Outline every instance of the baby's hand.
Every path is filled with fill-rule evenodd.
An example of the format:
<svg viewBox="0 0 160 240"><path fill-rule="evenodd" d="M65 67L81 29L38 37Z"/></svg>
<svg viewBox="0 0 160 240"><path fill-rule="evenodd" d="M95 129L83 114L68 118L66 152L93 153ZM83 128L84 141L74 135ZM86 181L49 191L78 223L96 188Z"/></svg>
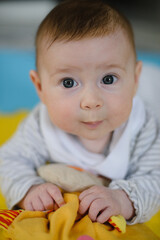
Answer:
<svg viewBox="0 0 160 240"><path fill-rule="evenodd" d="M51 183L43 183L45 184L36 185L32 186L29 190L25 196L20 202L18 205L21 209L22 208L26 210L36 211L55 210L65 204L65 203L60 190L57 186Z"/></svg>
<svg viewBox="0 0 160 240"><path fill-rule="evenodd" d="M125 192L122 190L113 190L103 186L94 186L82 192L79 196L80 204L79 209L79 213L82 214L86 213L88 210L88 214L90 218L93 222L96 221L102 223L106 222L111 216L116 215L122 215L127 220L133 217L134 215L134 209L132 203Z"/></svg>

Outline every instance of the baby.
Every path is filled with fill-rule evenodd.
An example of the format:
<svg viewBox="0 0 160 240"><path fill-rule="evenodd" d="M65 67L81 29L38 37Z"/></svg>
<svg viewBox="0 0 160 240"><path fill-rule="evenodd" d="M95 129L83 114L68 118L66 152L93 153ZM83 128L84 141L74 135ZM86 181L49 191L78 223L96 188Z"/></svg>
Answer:
<svg viewBox="0 0 160 240"><path fill-rule="evenodd" d="M13 138L0 149L0 177L2 190L7 200L9 209L17 207L29 210L41 210L56 209L65 204L62 193L56 185L44 181L37 173L37 169L48 161L70 164L87 170L95 174L111 179L109 186L94 186L81 192L79 196L79 214L88 213L91 220L103 223L107 221L111 215L123 215L129 224L147 221L160 207L160 141L158 123L139 98L135 96L142 67L142 63L136 60L136 54L132 29L130 24L124 16L106 4L100 1L79 1L73 0L64 2L56 6L46 17L40 25L36 37L36 62L37 70L30 70L30 77L42 102L35 108L21 125Z"/></svg>

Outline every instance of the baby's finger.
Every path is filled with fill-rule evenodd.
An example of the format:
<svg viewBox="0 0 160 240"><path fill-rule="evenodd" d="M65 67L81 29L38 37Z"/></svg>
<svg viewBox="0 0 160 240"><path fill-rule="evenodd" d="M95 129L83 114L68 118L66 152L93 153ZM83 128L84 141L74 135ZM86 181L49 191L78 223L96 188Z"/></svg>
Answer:
<svg viewBox="0 0 160 240"><path fill-rule="evenodd" d="M110 207L109 207L105 209L101 212L101 214L97 217L96 221L100 223L104 223L113 215L112 211Z"/></svg>
<svg viewBox="0 0 160 240"><path fill-rule="evenodd" d="M102 211L103 213L104 209L107 209L105 208L109 206L106 205L106 202L102 199L98 198L100 199L95 199L91 204L89 208L88 214L90 218L92 221L96 221L98 215L100 215Z"/></svg>
<svg viewBox="0 0 160 240"><path fill-rule="evenodd" d="M65 204L64 199L61 192L59 188L54 185L50 186L47 188L47 190L48 192L53 199L59 207L63 206Z"/></svg>
<svg viewBox="0 0 160 240"><path fill-rule="evenodd" d="M91 194L93 192L89 189L91 188L87 189L80 193L79 198L80 201L89 194Z"/></svg>
<svg viewBox="0 0 160 240"><path fill-rule="evenodd" d="M52 210L56 207L54 207L55 203L54 205L54 200L53 199L47 191L43 194L41 194L40 198L44 206L45 210Z"/></svg>
<svg viewBox="0 0 160 240"><path fill-rule="evenodd" d="M100 186L93 186L85 190L79 195L79 199L80 201L89 194L91 194L96 193L99 187Z"/></svg>
<svg viewBox="0 0 160 240"><path fill-rule="evenodd" d="M59 208L57 204L54 202L54 210L57 210Z"/></svg>
<svg viewBox="0 0 160 240"><path fill-rule="evenodd" d="M22 206L23 209L30 211L34 211L34 209L31 201L28 202L23 204L25 205Z"/></svg>
<svg viewBox="0 0 160 240"><path fill-rule="evenodd" d="M43 204L43 203L39 197L35 198L32 200L32 202L33 210L36 211L44 211L45 209L45 208Z"/></svg>
<svg viewBox="0 0 160 240"><path fill-rule="evenodd" d="M85 196L84 196L80 202L79 207L79 212L80 214L84 214L89 208L93 201L94 201L99 197L94 195L94 194L89 194Z"/></svg>

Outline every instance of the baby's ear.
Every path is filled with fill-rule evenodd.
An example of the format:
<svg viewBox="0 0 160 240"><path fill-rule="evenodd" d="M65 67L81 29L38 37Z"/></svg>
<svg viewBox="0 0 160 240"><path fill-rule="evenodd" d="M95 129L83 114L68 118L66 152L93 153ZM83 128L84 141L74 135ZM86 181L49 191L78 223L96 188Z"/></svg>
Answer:
<svg viewBox="0 0 160 240"><path fill-rule="evenodd" d="M136 62L135 75L135 82L138 84L140 76L142 69L142 64L143 66L142 61L138 61Z"/></svg>
<svg viewBox="0 0 160 240"><path fill-rule="evenodd" d="M139 82L140 75L142 70L142 61L138 61L136 62L135 73L135 80L134 78L135 82L135 94L136 94Z"/></svg>
<svg viewBox="0 0 160 240"><path fill-rule="evenodd" d="M41 81L38 74L35 70L31 70L29 73L31 81L32 81L35 87L39 97L43 102L42 97L42 86Z"/></svg>

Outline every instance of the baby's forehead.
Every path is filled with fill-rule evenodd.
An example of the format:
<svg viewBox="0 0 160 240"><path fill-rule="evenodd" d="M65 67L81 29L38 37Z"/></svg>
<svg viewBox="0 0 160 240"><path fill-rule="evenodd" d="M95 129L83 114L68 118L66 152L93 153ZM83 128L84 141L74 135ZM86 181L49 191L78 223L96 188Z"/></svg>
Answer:
<svg viewBox="0 0 160 240"><path fill-rule="evenodd" d="M120 56L124 59L124 55L126 60L129 56L135 56L134 49L127 36L124 31L115 31L117 32L111 34L98 37L92 37L77 39L70 40L66 39L62 40L58 40L54 41L51 45L51 40L50 40L46 37L44 38L42 43L37 57L38 57L38 62L44 63L45 59L49 56L53 61L57 61L57 59L63 63L62 59L63 55L66 59L68 53L68 62L70 62L69 59L74 58L78 58L82 59L87 56L87 58L90 53L93 55L93 62L96 57L97 56L101 58L101 60L105 60L104 53L109 54L111 59L115 59L118 54L118 59L120 59ZM93 47L94 49L95 47L97 51L92 52ZM121 50L116 50L112 50L116 48ZM101 56L99 53L97 55L97 52L101 52ZM88 55L85 54L87 51ZM106 48L107 50L109 52L106 52Z"/></svg>
<svg viewBox="0 0 160 240"><path fill-rule="evenodd" d="M130 38L126 31L122 29L118 29L114 32L109 34L105 34L101 36L102 35L96 36L87 36L87 35L80 38L73 38L73 39L68 37L61 39L57 39L53 41L52 37L50 35L46 35L41 38L41 41L39 41L37 48L39 52L44 51L49 51L52 46L61 45L73 45L76 43L80 43L78 44L88 41L88 45L90 41L96 39L103 39L112 38L118 43L116 44L121 44L125 41L127 45L128 42L131 47L132 45L132 43ZM107 40L106 43L107 45Z"/></svg>

